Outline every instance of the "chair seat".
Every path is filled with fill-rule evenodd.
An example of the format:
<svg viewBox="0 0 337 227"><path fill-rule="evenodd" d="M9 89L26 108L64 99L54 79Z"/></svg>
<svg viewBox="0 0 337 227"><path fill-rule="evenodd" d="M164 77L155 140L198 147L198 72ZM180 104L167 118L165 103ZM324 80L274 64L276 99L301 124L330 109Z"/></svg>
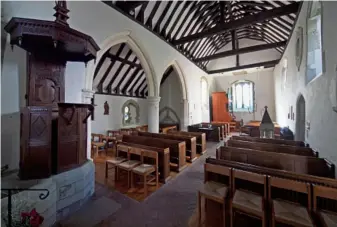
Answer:
<svg viewBox="0 0 337 227"><path fill-rule="evenodd" d="M219 200L224 201L228 191L228 189L226 185L210 181L208 181L200 188L199 192L207 196L216 200Z"/></svg>
<svg viewBox="0 0 337 227"><path fill-rule="evenodd" d="M238 190L236 190L234 196L232 203L233 205L237 205L237 207L242 207L247 208L257 213L263 213L263 205L262 207L263 200L262 196L252 193L244 191Z"/></svg>
<svg viewBox="0 0 337 227"><path fill-rule="evenodd" d="M143 174L150 173L155 171L155 167L152 165L146 164L142 164L134 168L133 169L132 171L136 173Z"/></svg>
<svg viewBox="0 0 337 227"><path fill-rule="evenodd" d="M328 212L320 212L321 218L322 216L323 221L327 227L337 227L337 214Z"/></svg>
<svg viewBox="0 0 337 227"><path fill-rule="evenodd" d="M117 164L119 168L120 167L124 169L129 170L131 170L132 169L141 163L142 162L134 160L131 160L127 161Z"/></svg>
<svg viewBox="0 0 337 227"><path fill-rule="evenodd" d="M292 223L297 223L303 226L313 226L312 220L311 219L306 208L302 206L296 204L278 200L273 200L273 203L275 218L281 220L288 221Z"/></svg>
<svg viewBox="0 0 337 227"><path fill-rule="evenodd" d="M115 157L111 158L105 161L108 163L110 163L115 165L123 162L127 160L126 159L121 157Z"/></svg>

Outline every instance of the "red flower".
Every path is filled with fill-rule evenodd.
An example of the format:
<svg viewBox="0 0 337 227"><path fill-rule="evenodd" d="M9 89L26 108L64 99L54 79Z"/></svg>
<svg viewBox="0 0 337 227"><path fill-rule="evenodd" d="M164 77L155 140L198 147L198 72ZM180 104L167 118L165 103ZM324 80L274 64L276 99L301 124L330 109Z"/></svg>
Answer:
<svg viewBox="0 0 337 227"><path fill-rule="evenodd" d="M35 208L30 211L32 212L26 213L28 212L23 212L21 213L22 223L26 222L28 217L29 222L31 226L32 227L39 227L42 222L43 222L44 218L38 214L38 213Z"/></svg>

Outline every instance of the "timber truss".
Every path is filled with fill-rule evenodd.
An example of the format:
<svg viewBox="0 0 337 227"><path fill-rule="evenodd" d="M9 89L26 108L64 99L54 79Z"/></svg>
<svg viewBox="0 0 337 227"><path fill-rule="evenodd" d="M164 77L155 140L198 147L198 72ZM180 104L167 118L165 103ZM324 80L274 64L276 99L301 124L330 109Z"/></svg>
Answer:
<svg viewBox="0 0 337 227"><path fill-rule="evenodd" d="M245 65L240 65L240 55L248 53L273 49L279 52L281 57L292 34L302 3L298 1L102 1L152 32L173 47L201 69L210 74L219 73L254 67L274 67L281 59L272 59L268 61ZM139 69L139 75L142 71L143 75L137 83L145 79L144 85L139 89L131 89L130 84L135 83L130 76L117 75L101 77L97 87L98 91L105 91L123 95L128 95L140 97L145 97L147 89L146 78L138 60L132 55L122 54L118 50L105 56L123 65ZM212 70L208 70L207 66L210 61L235 55L236 63L235 67ZM238 45L242 39L258 40L260 44L242 47ZM227 45L231 45L231 49L226 51L220 50ZM105 82L106 79L112 77L112 81ZM129 69L129 74L135 70ZM117 71L120 75L122 69ZM109 86L102 87L104 83ZM117 86L112 86L115 82Z"/></svg>

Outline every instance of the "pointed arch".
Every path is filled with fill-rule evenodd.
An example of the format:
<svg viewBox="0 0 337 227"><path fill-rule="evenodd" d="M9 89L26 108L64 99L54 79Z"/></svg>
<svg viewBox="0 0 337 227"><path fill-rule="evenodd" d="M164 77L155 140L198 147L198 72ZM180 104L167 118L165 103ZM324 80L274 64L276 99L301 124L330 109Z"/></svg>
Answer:
<svg viewBox="0 0 337 227"><path fill-rule="evenodd" d="M163 76L166 71L167 71L169 67L173 67L173 68L177 74L180 81L181 89L183 98L182 96L183 101L184 100L188 100L188 94L186 82L184 74L181 68L176 60L174 60L165 68L164 73L162 73Z"/></svg>
<svg viewBox="0 0 337 227"><path fill-rule="evenodd" d="M137 43L132 39L131 35L131 31L124 31L108 38L100 45L101 49L97 54L96 62L90 62L87 67L86 84L86 88L92 90L94 73L98 63L102 57L104 53L108 51L111 47L117 45L121 43L126 43L130 48L137 56L145 72L148 85L148 96L159 96L159 90L157 80L155 76L153 68L147 56Z"/></svg>

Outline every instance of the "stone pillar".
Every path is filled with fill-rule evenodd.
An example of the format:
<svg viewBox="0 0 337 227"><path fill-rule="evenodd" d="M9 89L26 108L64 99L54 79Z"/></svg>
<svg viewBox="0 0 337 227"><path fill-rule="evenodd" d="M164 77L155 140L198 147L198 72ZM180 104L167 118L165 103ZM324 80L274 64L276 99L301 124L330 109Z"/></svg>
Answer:
<svg viewBox="0 0 337 227"><path fill-rule="evenodd" d="M159 107L160 97L158 96L149 96L148 98L147 96L148 102L148 130L149 132L158 133L159 131Z"/></svg>
<svg viewBox="0 0 337 227"><path fill-rule="evenodd" d="M87 158L91 160L92 160L91 155L91 118L90 116L87 120ZM91 104L91 99L92 99L95 92L93 90L87 89L82 89L82 103Z"/></svg>
<svg viewBox="0 0 337 227"><path fill-rule="evenodd" d="M181 126L180 124L181 129L179 130L186 131L187 131L187 127L189 124L189 103L187 99L182 99L181 104L182 102L183 114L183 119L181 119Z"/></svg>

